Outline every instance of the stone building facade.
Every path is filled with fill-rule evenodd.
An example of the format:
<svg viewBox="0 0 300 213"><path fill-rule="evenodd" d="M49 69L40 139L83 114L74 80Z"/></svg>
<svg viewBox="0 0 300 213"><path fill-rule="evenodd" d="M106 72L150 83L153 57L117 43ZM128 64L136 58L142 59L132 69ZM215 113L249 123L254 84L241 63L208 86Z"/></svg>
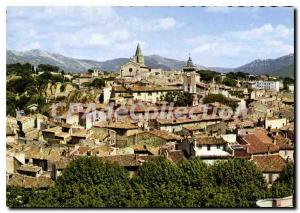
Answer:
<svg viewBox="0 0 300 213"><path fill-rule="evenodd" d="M144 62L144 57L141 50L140 46L138 43L135 55L125 64L120 67L120 77L123 78L133 78L137 76L151 72L151 68L147 67Z"/></svg>

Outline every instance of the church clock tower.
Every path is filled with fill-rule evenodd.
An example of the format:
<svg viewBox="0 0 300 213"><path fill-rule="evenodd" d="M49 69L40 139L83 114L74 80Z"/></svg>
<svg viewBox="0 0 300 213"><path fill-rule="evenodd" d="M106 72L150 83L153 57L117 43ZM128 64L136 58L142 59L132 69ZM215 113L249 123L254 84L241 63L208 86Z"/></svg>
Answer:
<svg viewBox="0 0 300 213"><path fill-rule="evenodd" d="M199 74L196 73L197 69L195 65L194 65L192 60L190 56L189 57L186 66L183 67L183 89L186 93L187 92L195 94L197 91L197 83L201 82L200 81L200 77Z"/></svg>

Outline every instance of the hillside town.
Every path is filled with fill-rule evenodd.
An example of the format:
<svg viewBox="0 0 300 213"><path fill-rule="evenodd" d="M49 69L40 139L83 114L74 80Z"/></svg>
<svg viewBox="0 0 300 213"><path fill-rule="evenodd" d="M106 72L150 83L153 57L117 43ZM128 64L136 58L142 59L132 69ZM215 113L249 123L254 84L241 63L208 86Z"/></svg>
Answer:
<svg viewBox="0 0 300 213"><path fill-rule="evenodd" d="M271 187L289 162L294 162L294 145L295 141L294 126L294 82L286 80L278 76L264 75L253 75L241 72L221 73L209 70L201 70L193 63L192 56L187 54L186 65L180 70L166 70L146 66L141 45L137 44L133 57L114 72L108 72L95 67L77 74L54 70L46 66L35 67L30 65L29 76L40 81L43 86L38 89L32 87L14 88L19 78L17 72L7 72L8 101L13 100L7 106L6 135L6 182L8 186L15 186L27 189L47 189L54 186L57 180L72 161L85 156L92 156L121 166L133 176L142 165L154 159L163 157L173 164L177 165L184 160L198 158L208 165L213 165L217 162L235 159L244 159L253 163L262 174L268 186ZM293 205L291 199L285 200L273 200L270 205L274 207L289 206ZM8 65L8 70L14 70L13 65Z"/></svg>

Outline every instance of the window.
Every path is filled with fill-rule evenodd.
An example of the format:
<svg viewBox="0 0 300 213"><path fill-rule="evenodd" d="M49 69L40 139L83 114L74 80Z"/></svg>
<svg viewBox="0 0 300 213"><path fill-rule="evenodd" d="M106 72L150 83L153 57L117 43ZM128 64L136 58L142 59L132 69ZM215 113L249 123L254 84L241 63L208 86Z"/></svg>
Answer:
<svg viewBox="0 0 300 213"><path fill-rule="evenodd" d="M209 145L207 145L207 149L208 151L211 150L211 146Z"/></svg>
<svg viewBox="0 0 300 213"><path fill-rule="evenodd" d="M132 68L129 68L129 69L130 74L133 70Z"/></svg>

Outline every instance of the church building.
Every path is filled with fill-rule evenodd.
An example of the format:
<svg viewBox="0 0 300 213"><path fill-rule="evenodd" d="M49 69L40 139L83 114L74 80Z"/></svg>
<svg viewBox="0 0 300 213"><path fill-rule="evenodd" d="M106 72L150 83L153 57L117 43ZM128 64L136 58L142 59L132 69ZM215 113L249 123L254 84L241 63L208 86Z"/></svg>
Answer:
<svg viewBox="0 0 300 213"><path fill-rule="evenodd" d="M137 48L135 54L128 62L120 67L120 77L129 79L134 78L141 75L150 73L152 69L144 65L144 57L141 50L140 46L138 43Z"/></svg>

